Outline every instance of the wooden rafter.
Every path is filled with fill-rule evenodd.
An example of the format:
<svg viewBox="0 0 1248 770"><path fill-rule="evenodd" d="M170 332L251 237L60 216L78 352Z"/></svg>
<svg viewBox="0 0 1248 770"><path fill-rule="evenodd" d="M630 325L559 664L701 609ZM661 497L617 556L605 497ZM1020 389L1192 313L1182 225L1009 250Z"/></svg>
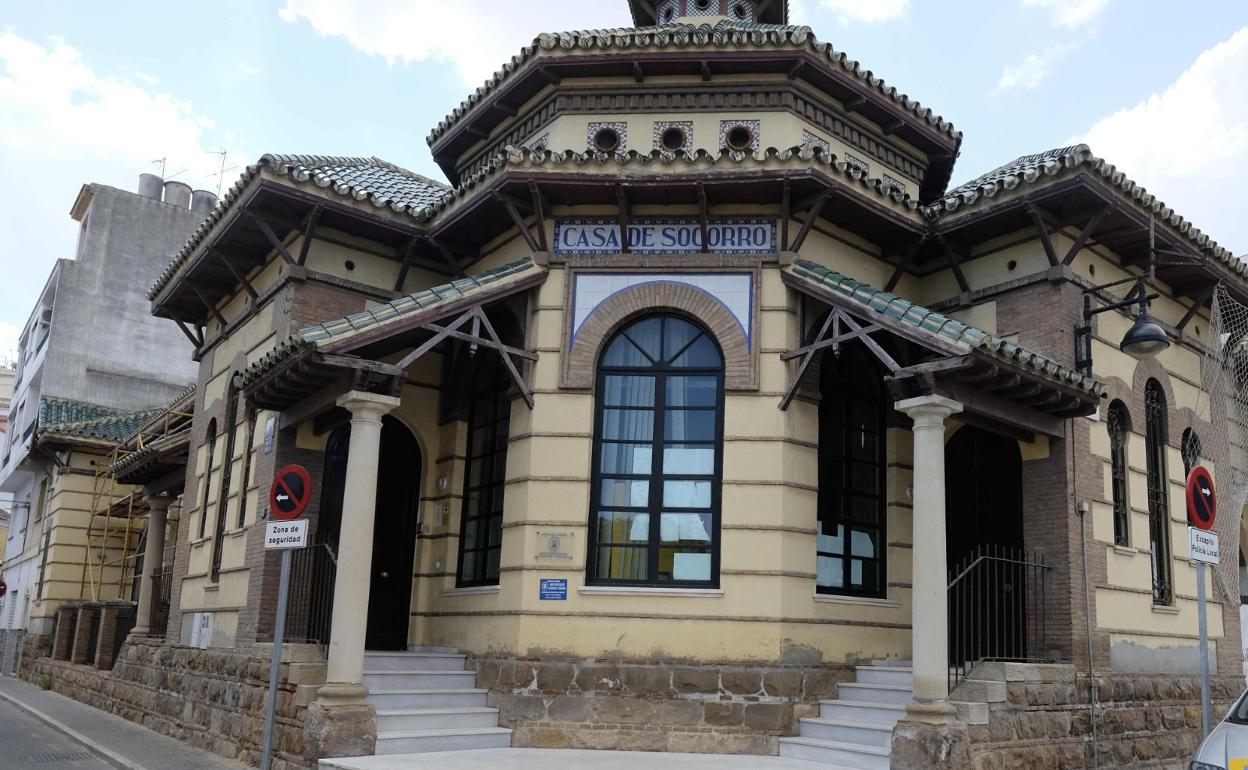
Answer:
<svg viewBox="0 0 1248 770"><path fill-rule="evenodd" d="M837 353L841 345L854 340L860 340L893 375L902 368L869 334L885 330L878 324L867 322L865 326L861 324L849 313L839 308L832 308L811 343L781 355L782 360L801 359L798 369L779 405L782 411L786 410L793 400L810 364L819 352L830 347Z"/></svg>
<svg viewBox="0 0 1248 770"><path fill-rule="evenodd" d="M1181 333L1201 308L1208 304L1217 288L1218 284L1211 284L1207 289L1199 292L1194 298L1191 305L1175 328Z"/></svg>
<svg viewBox="0 0 1248 770"><path fill-rule="evenodd" d="M789 242L789 232L791 213L791 187L790 180L786 177L782 184L781 228L781 250L787 251Z"/></svg>
<svg viewBox="0 0 1248 770"><path fill-rule="evenodd" d="M909 245L903 254L900 262L884 286L884 291L891 292L894 290L908 268L913 261L919 250L926 241L927 236L925 235L918 238Z"/></svg>
<svg viewBox="0 0 1248 770"><path fill-rule="evenodd" d="M519 212L513 200L508 196L495 192L494 195L495 199L502 204L506 212L532 252L542 251L524 219Z"/></svg>
<svg viewBox="0 0 1248 770"><path fill-rule="evenodd" d="M308 256L315 231L322 213L322 207L318 205L314 207L308 216L301 243L297 264L301 265L305 264Z"/></svg>
<svg viewBox="0 0 1248 770"><path fill-rule="evenodd" d="M247 215L259 228L272 247L276 250L285 262L289 265L297 264L295 260L291 255L286 247L285 243L279 239L269 223L254 212L247 210Z"/></svg>
<svg viewBox="0 0 1248 770"><path fill-rule="evenodd" d="M815 221L820 215L825 204L831 194L826 192L819 195L812 205L790 249L795 252L799 251L810 231L813 227Z"/></svg>
<svg viewBox="0 0 1248 770"><path fill-rule="evenodd" d="M970 291L969 285L962 270L961 263L962 259L954 245L944 235L937 235L937 241L941 247L950 268L961 291L965 293Z"/></svg>
<svg viewBox="0 0 1248 770"><path fill-rule="evenodd" d="M195 327L194 333L184 322L175 319L175 323L196 349L203 345L203 334L199 331L199 327Z"/></svg>
<svg viewBox="0 0 1248 770"><path fill-rule="evenodd" d="M701 253L709 253L709 226L708 203L704 184L701 182L697 182L696 187L699 209L698 213L701 243Z"/></svg>
<svg viewBox="0 0 1248 770"><path fill-rule="evenodd" d="M626 254L630 253L630 246L628 236L628 229L631 216L631 209L625 188L622 184L617 184L615 188L617 204L617 223L619 230L620 247L621 253Z"/></svg>
<svg viewBox="0 0 1248 770"><path fill-rule="evenodd" d="M401 291L409 272L417 240L413 238L403 247L401 257L401 265L393 290L397 292Z"/></svg>
<svg viewBox="0 0 1248 770"><path fill-rule="evenodd" d="M1061 264L1069 266L1074 260L1101 223L1114 209L1110 207L1104 207L1097 211L1082 229L1063 260Z"/></svg>
<svg viewBox="0 0 1248 770"><path fill-rule="evenodd" d="M530 181L528 185L534 213L535 217L539 244L541 247L540 251L549 251L549 247L546 230L546 220L545 213L547 206L544 198L536 182Z"/></svg>
<svg viewBox="0 0 1248 770"><path fill-rule="evenodd" d="M1030 201L1026 201L1026 208L1032 219L1035 229L1044 249L1047 260L1051 266L1057 266L1058 260L1049 232L1048 225L1038 208Z"/></svg>
<svg viewBox="0 0 1248 770"><path fill-rule="evenodd" d="M224 253L216 249L209 249L210 253L218 259L227 269L253 301L258 299L258 293L250 282L225 255Z"/></svg>
<svg viewBox="0 0 1248 770"><path fill-rule="evenodd" d="M214 304L208 301L195 283L188 278L185 283L197 297L201 303L218 321L223 330L228 325L226 320Z"/></svg>

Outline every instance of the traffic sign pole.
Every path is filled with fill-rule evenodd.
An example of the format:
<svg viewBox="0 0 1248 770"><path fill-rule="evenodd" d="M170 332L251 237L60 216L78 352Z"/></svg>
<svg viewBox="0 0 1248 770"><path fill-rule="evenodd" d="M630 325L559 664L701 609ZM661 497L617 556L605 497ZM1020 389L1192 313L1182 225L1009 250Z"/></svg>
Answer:
<svg viewBox="0 0 1248 770"><path fill-rule="evenodd" d="M1201 699L1202 739L1210 734L1210 667L1208 651L1207 602L1205 582L1206 564L1219 564L1221 558L1218 534L1212 531L1217 516L1217 497L1212 475L1204 466L1197 465L1190 470L1186 482L1186 497L1189 526L1189 558L1196 566L1200 668L1201 674Z"/></svg>
<svg viewBox="0 0 1248 770"><path fill-rule="evenodd" d="M282 549L280 560L280 576L269 683L269 694L264 725L261 764L261 770L271 770L272 741L278 690L278 684L284 637L291 559L291 549Z"/></svg>
<svg viewBox="0 0 1248 770"><path fill-rule="evenodd" d="M1210 668L1208 650L1208 643L1205 578L1206 566L1203 561L1197 561L1197 586L1200 664L1202 688L1201 692L1202 710L1202 738L1207 737L1210 730Z"/></svg>

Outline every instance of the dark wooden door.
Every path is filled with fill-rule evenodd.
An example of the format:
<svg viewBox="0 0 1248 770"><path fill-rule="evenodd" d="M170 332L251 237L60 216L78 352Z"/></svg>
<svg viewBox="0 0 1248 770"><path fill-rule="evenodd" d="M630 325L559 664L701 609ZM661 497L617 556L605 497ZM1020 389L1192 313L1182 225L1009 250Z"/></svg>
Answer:
<svg viewBox="0 0 1248 770"><path fill-rule="evenodd" d="M409 430L396 420L387 418L383 424L379 466L366 646L370 650L404 650L407 646L418 509L421 460L419 447Z"/></svg>

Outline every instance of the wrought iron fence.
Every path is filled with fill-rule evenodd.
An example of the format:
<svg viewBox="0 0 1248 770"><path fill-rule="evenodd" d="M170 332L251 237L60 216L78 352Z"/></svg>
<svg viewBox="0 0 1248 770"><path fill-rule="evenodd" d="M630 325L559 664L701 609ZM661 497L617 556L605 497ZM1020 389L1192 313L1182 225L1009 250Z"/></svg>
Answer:
<svg viewBox="0 0 1248 770"><path fill-rule="evenodd" d="M951 569L948 593L950 690L956 687L977 663L987 661L1042 662L1052 659L1048 644L1046 591L1053 567L1046 564L1042 553L986 544L977 548Z"/></svg>
<svg viewBox="0 0 1248 770"><path fill-rule="evenodd" d="M336 572L336 556L329 544L316 544L292 552L290 583L286 617L285 637L287 642L313 643L320 646L323 655L326 651L329 643Z"/></svg>
<svg viewBox="0 0 1248 770"><path fill-rule="evenodd" d="M152 576L152 582L153 600L151 606L149 623L152 636L167 636L167 630L171 600L172 570L168 568L163 568L154 572Z"/></svg>

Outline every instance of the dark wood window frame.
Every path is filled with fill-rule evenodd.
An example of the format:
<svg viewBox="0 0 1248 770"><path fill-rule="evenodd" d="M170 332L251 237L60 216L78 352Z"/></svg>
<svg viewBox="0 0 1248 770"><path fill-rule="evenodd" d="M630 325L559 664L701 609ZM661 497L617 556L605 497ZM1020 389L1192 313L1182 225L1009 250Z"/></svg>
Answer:
<svg viewBox="0 0 1248 770"><path fill-rule="evenodd" d="M1147 463L1147 481L1150 529L1150 546L1153 600L1156 605L1169 605L1173 603L1173 591L1170 540L1169 500L1169 483L1166 458L1168 439L1167 399L1158 380L1149 379L1145 386L1146 441Z"/></svg>
<svg viewBox="0 0 1248 770"><path fill-rule="evenodd" d="M238 407L243 397L237 388L237 375L231 378L227 393L225 423L227 432L222 467L222 481L217 503L217 517L215 523L210 571L210 582L215 583L219 581L222 560L224 539L227 523L228 505L233 477L234 456L239 430Z"/></svg>
<svg viewBox="0 0 1248 770"><path fill-rule="evenodd" d="M502 540L503 506L512 394L508 374L495 351L481 350L473 375L468 420L468 430L457 566L457 588L497 585L499 581ZM470 549L467 544L471 533L473 544ZM474 479L474 466L481 467ZM476 510L470 510L474 500ZM465 557L471 555L471 565Z"/></svg>
<svg viewBox="0 0 1248 770"><path fill-rule="evenodd" d="M1106 426L1110 443L1111 477L1111 487L1114 533L1114 542L1115 546L1130 547L1130 515L1128 445L1131 432L1131 423L1129 413L1124 403L1116 399L1110 405L1106 413Z"/></svg>
<svg viewBox="0 0 1248 770"><path fill-rule="evenodd" d="M204 488L201 500L198 534L198 538L202 539L205 535L211 484L212 467L214 462L215 446L217 435L217 423L215 417L209 421L205 439L205 467L203 475L203 482Z"/></svg>
<svg viewBox="0 0 1248 770"><path fill-rule="evenodd" d="M662 351L665 340L660 335L658 361L653 360L640 344L633 343L644 357L651 358L651 365L613 366L600 361L596 373L596 394L586 575L586 585L716 589L720 584L725 369L723 353L714 335L697 321L676 313L657 312L635 318L607 339L601 348L603 358L616 341L644 323L657 318L666 335L665 319L673 319L691 326L701 333L688 341L673 355L665 357ZM659 573L662 547L662 514L710 514L710 575L708 580L662 579ZM600 514L622 512L648 515L648 538L644 545L599 542ZM600 548L646 550L646 577L642 579L598 577ZM668 406L667 383L670 377L715 377L714 406ZM607 377L654 377L651 407L607 406ZM712 439L667 439L666 412L671 411L707 411L714 410ZM604 438L604 422L607 411L653 411L650 439ZM642 446L649 443L651 455L649 472L636 474L603 471L603 449L605 445ZM664 472L664 445L676 445L684 448L710 446L714 455L712 473ZM710 505L706 507L686 507L664 504L665 480L677 481L710 482ZM644 481L649 485L645 507L603 503L603 481ZM672 366L670 362L680 358L703 337L711 342L718 357L717 366Z"/></svg>
<svg viewBox="0 0 1248 770"><path fill-rule="evenodd" d="M817 568L816 592L822 594L885 598L887 594L887 441L890 404L883 386L882 374L871 357L859 344L850 343L835 357L828 351L821 365L819 421L819 480L817 532L827 523L831 529L841 528L841 551L823 551L820 535L816 534L816 559L841 559L841 583L840 587L819 585ZM874 585L868 588L855 588L852 581L854 561L876 565ZM853 428L854 407L866 404L871 407L875 431ZM868 467L874 470L876 481L873 490L856 489L853 482L855 469ZM872 556L853 555L853 536L855 532L868 534L877 554ZM855 501L869 500L877 518L873 524L853 515ZM867 438L874 439L875 452L866 452ZM840 366L840 382L835 382L833 368Z"/></svg>

